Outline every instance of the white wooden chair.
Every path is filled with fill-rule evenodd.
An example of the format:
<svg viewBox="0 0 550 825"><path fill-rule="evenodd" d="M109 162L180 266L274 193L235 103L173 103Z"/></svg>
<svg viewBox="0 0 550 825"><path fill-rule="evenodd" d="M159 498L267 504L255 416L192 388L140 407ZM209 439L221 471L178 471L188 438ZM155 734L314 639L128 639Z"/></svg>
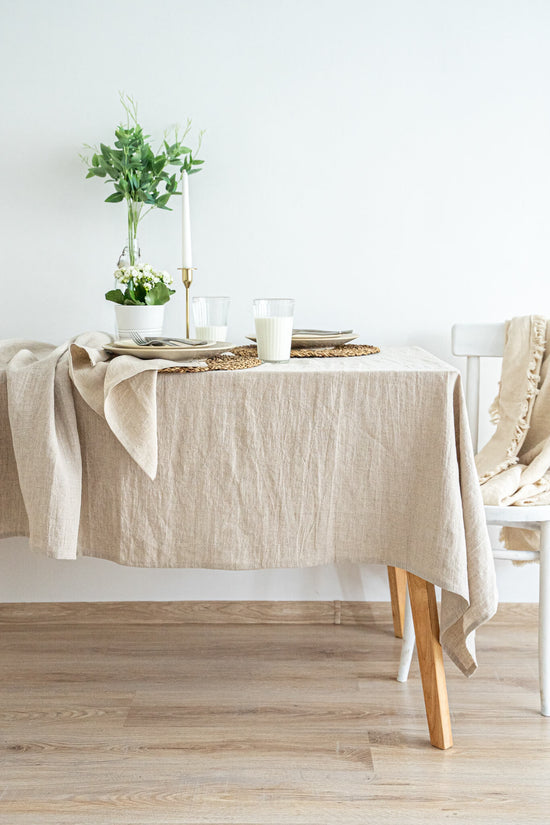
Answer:
<svg viewBox="0 0 550 825"><path fill-rule="evenodd" d="M550 716L550 506L511 506L507 507L485 506L486 521L490 525L505 525L540 530L540 552L530 551L512 551L498 547L493 549L494 559L521 560L540 560L539 583L539 679L541 698L541 712L543 716ZM458 324L452 328L452 350L454 355L467 357L466 402L474 450L478 450L480 357L503 357L505 324ZM414 628L407 592L404 610L396 602L399 597L395 588L392 588L392 604L394 617L404 613L402 633L403 643L397 681L407 680L415 644Z"/></svg>

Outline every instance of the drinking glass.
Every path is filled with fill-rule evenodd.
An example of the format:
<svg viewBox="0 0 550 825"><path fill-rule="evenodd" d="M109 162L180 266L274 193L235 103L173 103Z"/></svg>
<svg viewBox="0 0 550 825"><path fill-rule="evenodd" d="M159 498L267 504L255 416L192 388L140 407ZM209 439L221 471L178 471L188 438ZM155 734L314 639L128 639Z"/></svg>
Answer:
<svg viewBox="0 0 550 825"><path fill-rule="evenodd" d="M278 363L289 362L290 354L293 324L294 307L295 301L291 299L281 298L260 298L253 301L256 337L259 359L265 362Z"/></svg>
<svg viewBox="0 0 550 825"><path fill-rule="evenodd" d="M195 335L197 339L203 339L209 342L222 341L227 341L228 315L230 302L230 298L226 296L216 296L212 297L202 296L192 297L192 304L193 316L195 327Z"/></svg>

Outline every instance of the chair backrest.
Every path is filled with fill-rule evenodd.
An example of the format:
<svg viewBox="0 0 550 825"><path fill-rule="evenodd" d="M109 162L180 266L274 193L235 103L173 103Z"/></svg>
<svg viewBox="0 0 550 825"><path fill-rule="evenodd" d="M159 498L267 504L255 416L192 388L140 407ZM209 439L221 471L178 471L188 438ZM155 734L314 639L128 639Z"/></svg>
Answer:
<svg viewBox="0 0 550 825"><path fill-rule="evenodd" d="M457 356L465 356L467 360L466 389L466 402L474 450L478 450L480 368L480 357L502 357L504 351L505 331L505 323L498 324L455 324L452 329L452 353Z"/></svg>

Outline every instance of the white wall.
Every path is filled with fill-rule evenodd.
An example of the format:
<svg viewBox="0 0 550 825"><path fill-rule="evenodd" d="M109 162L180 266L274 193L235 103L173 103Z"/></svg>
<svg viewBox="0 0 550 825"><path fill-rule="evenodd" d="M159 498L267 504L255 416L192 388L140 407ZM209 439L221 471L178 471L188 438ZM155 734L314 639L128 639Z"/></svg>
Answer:
<svg viewBox="0 0 550 825"><path fill-rule="evenodd" d="M197 127L206 128L204 172L192 179L193 237L197 271L194 293L232 295L231 339L238 342L251 327L250 299L261 294L294 294L299 326L355 326L367 342L422 345L449 360L449 329L454 320L499 320L512 315L548 311L549 286L550 188L550 4L544 0L205 0L97 0L92 4L62 0L1 0L2 151L0 336L39 338L57 342L86 328L112 328L112 308L102 300L125 237L124 206L101 203L108 191L99 180L86 181L78 155L83 142L109 141L121 113L117 89L137 96L143 125L160 138L163 127L191 116ZM345 571L343 590L332 570L246 574L129 570L90 558L69 564L38 558L19 540L0 544L0 599L205 598L370 598L387 598L383 570ZM178 212L149 215L140 233L145 259L176 274L180 244ZM503 567L500 596L507 600L536 598L536 569ZM168 308L169 329L182 330L182 294Z"/></svg>

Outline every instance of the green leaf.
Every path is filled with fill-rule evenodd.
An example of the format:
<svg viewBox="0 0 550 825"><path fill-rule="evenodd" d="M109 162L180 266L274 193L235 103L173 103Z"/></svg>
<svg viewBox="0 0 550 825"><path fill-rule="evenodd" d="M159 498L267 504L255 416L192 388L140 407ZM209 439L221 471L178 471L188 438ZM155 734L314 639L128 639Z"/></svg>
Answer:
<svg viewBox="0 0 550 825"><path fill-rule="evenodd" d="M105 295L106 300L114 302L118 304L123 305L125 301L124 295L120 289L116 289L108 291Z"/></svg>
<svg viewBox="0 0 550 825"><path fill-rule="evenodd" d="M166 157L163 155L158 155L153 162L153 167L155 174L159 174L163 169L166 163Z"/></svg>
<svg viewBox="0 0 550 825"><path fill-rule="evenodd" d="M157 207L161 208L165 208L168 201L169 201L170 196L169 192L168 194L161 195L161 196L157 198L156 203Z"/></svg>
<svg viewBox="0 0 550 825"><path fill-rule="evenodd" d="M171 295L175 293L175 290L169 289L163 282L159 282L145 295L145 303L148 305L163 305L169 301Z"/></svg>
<svg viewBox="0 0 550 825"><path fill-rule="evenodd" d="M142 283L136 283L134 289L134 296L135 300L141 304L145 303L145 300L147 293Z"/></svg>
<svg viewBox="0 0 550 825"><path fill-rule="evenodd" d="M205 162L202 160L191 160L191 164L194 165L201 165Z"/></svg>
<svg viewBox="0 0 550 825"><path fill-rule="evenodd" d="M125 295L125 299L133 302L137 302L136 296L134 292L134 286L133 279L130 279L127 285Z"/></svg>
<svg viewBox="0 0 550 825"><path fill-rule="evenodd" d="M124 198L123 194L120 193L120 192L116 192L106 198L104 202L112 203L116 203L121 202Z"/></svg>

